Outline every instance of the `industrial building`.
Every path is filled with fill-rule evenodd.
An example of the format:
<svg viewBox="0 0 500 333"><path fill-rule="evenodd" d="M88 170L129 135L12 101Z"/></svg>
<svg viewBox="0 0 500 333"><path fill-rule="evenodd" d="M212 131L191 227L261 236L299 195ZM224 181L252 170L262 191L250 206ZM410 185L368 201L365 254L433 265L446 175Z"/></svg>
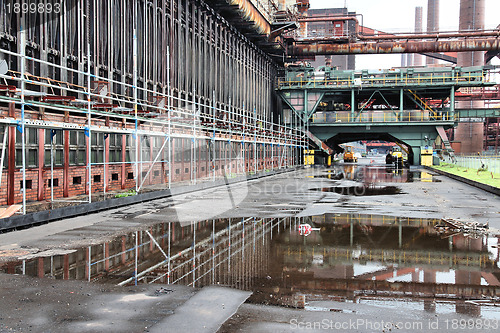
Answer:
<svg viewBox="0 0 500 333"><path fill-rule="evenodd" d="M281 112L287 100L279 97L278 82L286 63L323 56L333 56L330 66L353 69L355 53L415 53L472 50L498 52L498 33L480 30L464 43L465 32L435 37L427 35L400 36L364 33L355 14L345 8L329 10L309 9L309 0L285 1L235 0L182 0L160 1L124 0L46 1L39 11L33 13L15 6L15 0L0 1L2 12L0 23L0 92L1 152L0 205L21 204L25 214L29 202L89 202L115 196L118 192L131 190L138 193L148 188L169 188L174 184L189 184L301 165L302 151L312 143L308 130L310 117L298 112ZM499 120L472 132L490 136ZM487 142L497 144L499 138L490 138ZM306 99L301 99L305 104L317 101ZM483 109L473 104L469 109ZM455 139L463 138L458 130ZM321 31L323 36L311 36Z"/></svg>

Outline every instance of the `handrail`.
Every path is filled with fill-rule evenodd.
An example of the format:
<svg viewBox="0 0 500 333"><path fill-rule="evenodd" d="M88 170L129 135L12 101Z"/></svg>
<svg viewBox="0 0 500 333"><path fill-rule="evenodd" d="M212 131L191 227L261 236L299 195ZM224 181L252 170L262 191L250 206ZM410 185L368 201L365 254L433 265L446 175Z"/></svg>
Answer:
<svg viewBox="0 0 500 333"><path fill-rule="evenodd" d="M316 112L312 117L312 123L317 124L335 124L339 125L347 123L389 123L412 122L454 122L458 120L458 116L456 112L436 110L434 114L427 110L409 110L401 112L398 110L368 110L353 116L351 111Z"/></svg>
<svg viewBox="0 0 500 333"><path fill-rule="evenodd" d="M372 77L365 78L361 77L357 78L337 76L333 78L326 79L311 79L305 80L301 78L300 80L288 80L278 79L278 87L310 87L314 88L320 86L345 86L349 87L354 86L361 86L392 85L397 84L401 85L426 84L441 84L452 83L475 82L489 82L483 72L472 73L470 72L465 75L458 75L458 72L454 75L429 75L423 76L419 74L410 75L406 74L402 76L395 73L394 76Z"/></svg>

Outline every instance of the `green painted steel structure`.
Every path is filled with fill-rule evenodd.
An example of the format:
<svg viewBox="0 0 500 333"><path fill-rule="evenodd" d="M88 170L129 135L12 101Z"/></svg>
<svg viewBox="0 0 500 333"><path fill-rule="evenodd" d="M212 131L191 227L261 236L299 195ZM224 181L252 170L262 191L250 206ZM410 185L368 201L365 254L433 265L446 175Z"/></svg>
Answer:
<svg viewBox="0 0 500 333"><path fill-rule="evenodd" d="M401 143L409 147L411 163L420 165L420 151L422 147L431 146L440 134L439 128L447 129L453 127L462 118L470 118L499 117L500 113L499 109L477 109L471 110L455 109L455 92L459 89L490 86L497 84L489 80L489 71L492 67L465 67L409 68L372 71L340 71L327 67L314 68L306 66L298 66L292 65L287 68L285 79L279 81L278 92L284 102L284 119L291 119L293 113L305 122L308 130L331 147L338 147L338 144L361 140L382 140ZM446 137L441 137L445 145L449 144Z"/></svg>

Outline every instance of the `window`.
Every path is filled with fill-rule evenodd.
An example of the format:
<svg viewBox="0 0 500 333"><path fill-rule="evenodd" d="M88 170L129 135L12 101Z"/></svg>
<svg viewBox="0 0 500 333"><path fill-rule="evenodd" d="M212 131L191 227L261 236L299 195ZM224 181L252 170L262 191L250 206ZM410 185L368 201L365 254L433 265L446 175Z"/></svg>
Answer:
<svg viewBox="0 0 500 333"><path fill-rule="evenodd" d="M44 147L45 151L44 158L44 167L51 167L51 159L53 156L53 166L63 166L64 160L64 145L63 130L57 130L45 129L45 134Z"/></svg>
<svg viewBox="0 0 500 333"><path fill-rule="evenodd" d="M183 153L184 158L184 162L190 162L191 160L191 139L184 139Z"/></svg>
<svg viewBox="0 0 500 333"><path fill-rule="evenodd" d="M94 183L98 183L101 182L101 175L94 175L93 177Z"/></svg>
<svg viewBox="0 0 500 333"><path fill-rule="evenodd" d="M154 173L154 177L158 177L160 175L160 171L159 170L155 170Z"/></svg>
<svg viewBox="0 0 500 333"><path fill-rule="evenodd" d="M126 135L125 140L125 152L126 162L131 162L133 158L135 161L135 139L131 136L133 135ZM133 145L134 149L132 151L132 147ZM133 179L133 175L132 178L127 178L129 179Z"/></svg>
<svg viewBox="0 0 500 333"><path fill-rule="evenodd" d="M86 139L84 131L70 131L69 134L69 165L86 165Z"/></svg>
<svg viewBox="0 0 500 333"><path fill-rule="evenodd" d="M38 166L38 129L35 128L25 127L25 151L26 155L25 158L26 167L31 168ZM16 167L22 167L22 134L16 129Z"/></svg>
<svg viewBox="0 0 500 333"><path fill-rule="evenodd" d="M92 132L91 135L91 153L92 163L103 163L104 161L104 137L105 137L104 133Z"/></svg>
<svg viewBox="0 0 500 333"><path fill-rule="evenodd" d="M127 176L127 179L131 180L129 179L134 179L134 175L133 172L129 172Z"/></svg>
<svg viewBox="0 0 500 333"><path fill-rule="evenodd" d="M167 143L164 148L163 145L166 138L157 136L151 138L152 148L153 153L152 158L153 161L160 152L161 147L162 148L163 147L163 148L162 152L159 157L158 156L157 162L166 161L166 158L164 158L168 155L164 153L166 152L168 153Z"/></svg>
<svg viewBox="0 0 500 333"><path fill-rule="evenodd" d="M26 189L32 189L32 180L26 180ZM20 183L20 187L22 190L23 186L23 182L21 179Z"/></svg>
<svg viewBox="0 0 500 333"><path fill-rule="evenodd" d="M78 177L73 177L73 185L76 185L81 184L82 177L80 176L76 176Z"/></svg>
<svg viewBox="0 0 500 333"><path fill-rule="evenodd" d="M174 161L177 162L181 162L182 156L182 139L178 138L174 138L173 140L174 144Z"/></svg>
<svg viewBox="0 0 500 333"><path fill-rule="evenodd" d="M113 181L117 181L119 180L119 176L118 173L113 173L111 177L112 182Z"/></svg>
<svg viewBox="0 0 500 333"><path fill-rule="evenodd" d="M55 179L48 179L48 182L47 183L49 188L52 187L52 183L53 183L53 187L57 187L59 186L59 182L58 180L60 179L56 178L53 178Z"/></svg>
<svg viewBox="0 0 500 333"><path fill-rule="evenodd" d="M146 136L143 136L141 139L141 160L144 161L151 161L151 141L152 141L150 137Z"/></svg>
<svg viewBox="0 0 500 333"><path fill-rule="evenodd" d="M117 162L122 162L122 134L109 134L109 161L110 163Z"/></svg>
<svg viewBox="0 0 500 333"><path fill-rule="evenodd" d="M207 159L207 152L208 148L207 143L203 141L200 148L200 160L202 161L206 161Z"/></svg>

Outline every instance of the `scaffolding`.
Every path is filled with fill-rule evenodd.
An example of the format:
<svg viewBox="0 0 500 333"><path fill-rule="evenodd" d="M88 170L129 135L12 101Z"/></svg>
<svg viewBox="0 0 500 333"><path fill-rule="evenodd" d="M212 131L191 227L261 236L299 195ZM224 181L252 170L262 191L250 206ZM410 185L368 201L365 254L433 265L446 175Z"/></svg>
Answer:
<svg viewBox="0 0 500 333"><path fill-rule="evenodd" d="M8 72L0 74L0 105L4 129L2 156L6 155L7 180L1 183L0 193L5 193L3 204L22 203L22 213L26 214L28 201L73 202L87 202L116 195L111 191L131 189L135 195L146 190L170 188L177 184L189 184L269 171L300 165L301 153L307 142L303 129L304 125L297 117L286 125L279 124L272 101L275 66L271 60L219 17L203 7L196 13L196 4L186 1L178 1L186 5L175 12L166 10L165 3L153 5L158 10L164 10L164 17L151 14L158 19L162 18L169 24L153 27L156 33L179 22L185 30L185 41L181 37L182 33L173 28L169 40L178 42L172 54L172 47L163 43L163 52L155 45L152 60L159 66L147 71L148 62L145 39L152 37L153 33L145 22L149 15L143 2L121 0L119 10L124 12L126 3L132 4L132 18L126 22L129 35L122 33L117 45L106 45L107 55L102 53L100 36L90 37L102 23L103 7L113 13L115 2L76 1L59 19L78 34L78 54L73 58L65 51L57 57L42 56L40 50L45 48L50 54L57 55L57 51L45 45L34 45L33 32L37 28L29 24L27 16L19 16L19 42L14 41L18 48L0 46L0 59L7 59ZM132 63L121 64L121 71L113 67L114 52L121 52L123 59L131 55ZM111 21L107 19L107 33L113 37ZM78 194L85 194L86 198L68 199ZM3 35L8 37L6 25L2 23ZM17 183L19 172L23 178ZM194 35L188 36L191 27Z"/></svg>

